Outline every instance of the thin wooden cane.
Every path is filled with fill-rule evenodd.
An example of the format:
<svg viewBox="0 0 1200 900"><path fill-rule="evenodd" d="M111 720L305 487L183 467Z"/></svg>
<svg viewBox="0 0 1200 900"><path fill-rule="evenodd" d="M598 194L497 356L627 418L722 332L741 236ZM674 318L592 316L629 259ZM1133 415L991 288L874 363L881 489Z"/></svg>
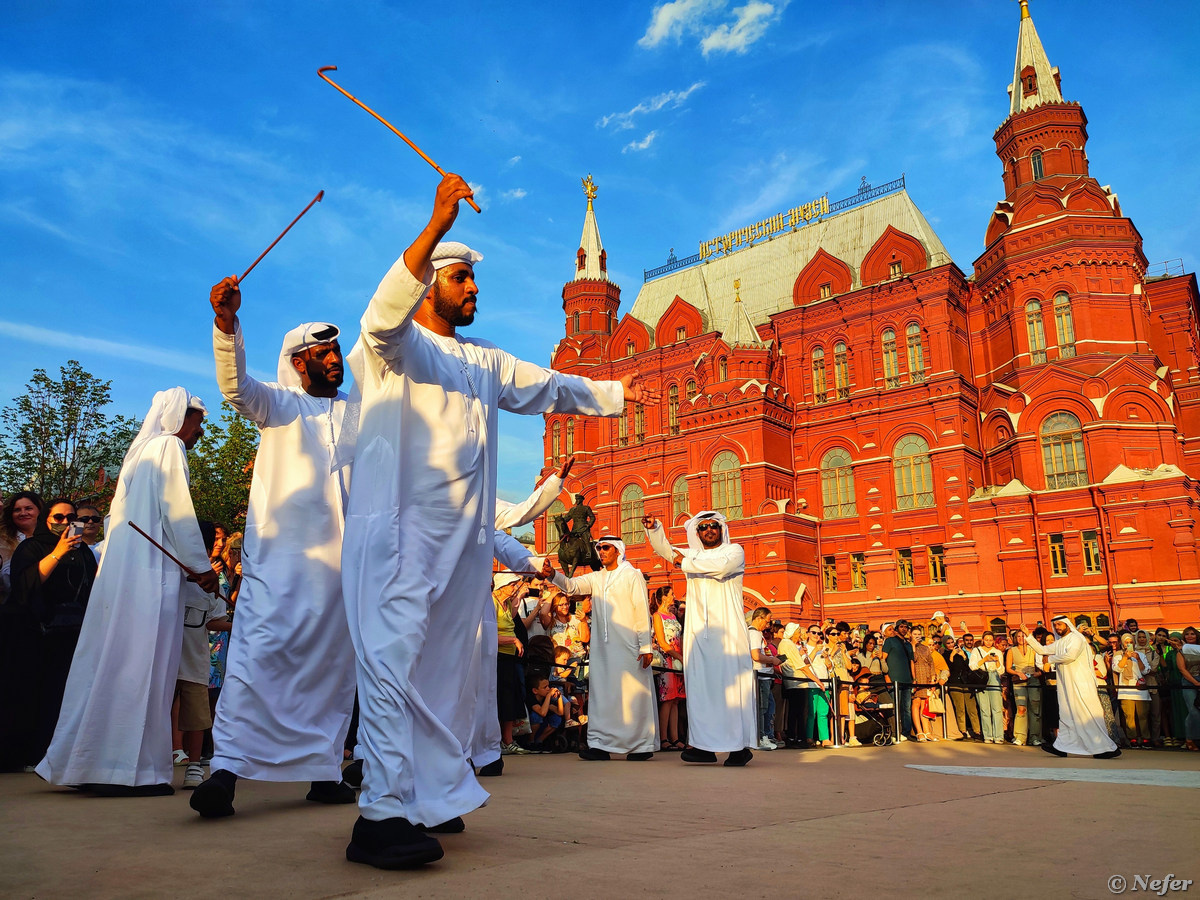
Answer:
<svg viewBox="0 0 1200 900"><path fill-rule="evenodd" d="M389 122L364 103L344 89L325 74L329 71L337 71L337 66L322 66L317 71L318 76L332 86L342 94L371 115L401 139L440 174L444 177L447 173L411 140ZM481 209L472 198L466 197L466 202L479 214Z"/></svg>
<svg viewBox="0 0 1200 900"><path fill-rule="evenodd" d="M133 522L129 520L128 524L153 545L190 577L194 577L196 573L177 558L153 538ZM217 597L228 602L228 598L221 594L219 590L214 592Z"/></svg>
<svg viewBox="0 0 1200 900"><path fill-rule="evenodd" d="M322 189L307 206L301 212L259 256L237 280L239 284L275 246L288 232L309 210L316 203L323 199L324 192Z"/></svg>

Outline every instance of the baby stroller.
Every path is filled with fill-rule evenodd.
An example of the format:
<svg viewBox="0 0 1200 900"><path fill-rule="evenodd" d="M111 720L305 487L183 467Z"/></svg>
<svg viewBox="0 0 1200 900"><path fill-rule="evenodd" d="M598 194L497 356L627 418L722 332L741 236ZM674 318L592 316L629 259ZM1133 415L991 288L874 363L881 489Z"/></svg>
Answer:
<svg viewBox="0 0 1200 900"><path fill-rule="evenodd" d="M889 692L881 676L873 676L868 682L860 685L860 690L867 690L870 696L858 700L856 710L866 721L855 723L855 736L864 743L870 742L879 747L891 745L893 741L895 708L893 695Z"/></svg>

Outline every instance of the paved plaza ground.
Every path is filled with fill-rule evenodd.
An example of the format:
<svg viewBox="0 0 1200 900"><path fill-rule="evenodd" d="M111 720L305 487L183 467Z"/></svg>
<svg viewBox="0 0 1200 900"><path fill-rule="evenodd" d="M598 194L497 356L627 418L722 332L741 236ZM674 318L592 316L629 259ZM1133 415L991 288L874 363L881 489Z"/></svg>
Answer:
<svg viewBox="0 0 1200 900"><path fill-rule="evenodd" d="M0 896L7 898L434 898L815 897L1111 897L1109 877L1124 876L1132 892L1136 875L1194 880L1185 894L1200 897L1200 753L1128 751L1118 760L1056 759L1035 749L943 743L882 748L758 753L746 769L683 765L676 754L658 754L651 762L586 762L567 755L509 758L503 778L484 779L493 796L487 807L467 817L467 832L444 837L445 859L418 872L385 872L346 862L343 855L357 808L320 806L304 801L305 785L241 783L234 818L204 822L189 810L185 791L168 798L103 799L47 786L34 775L0 775ZM988 776L924 771L916 766L999 768ZM1038 779L993 776L1014 769L1038 769Z"/></svg>

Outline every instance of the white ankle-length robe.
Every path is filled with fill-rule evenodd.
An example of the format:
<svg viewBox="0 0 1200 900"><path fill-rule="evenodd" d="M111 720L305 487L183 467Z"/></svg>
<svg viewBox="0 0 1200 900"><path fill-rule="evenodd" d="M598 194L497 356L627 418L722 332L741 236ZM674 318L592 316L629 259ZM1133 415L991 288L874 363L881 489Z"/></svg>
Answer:
<svg viewBox="0 0 1200 900"><path fill-rule="evenodd" d="M591 638L589 646L589 690L587 736L588 747L620 754L652 752L658 748L656 731L657 715L652 668L641 666L639 656L652 653L652 636L645 578L640 571L624 559L624 548L619 541L609 541L620 546L621 556L615 570L603 569L555 582L569 594L590 595L592 599Z"/></svg>
<svg viewBox="0 0 1200 900"><path fill-rule="evenodd" d="M181 655L184 605L180 593L186 577L174 563L127 524L132 521L197 573L211 568L189 494L187 458L182 441L170 433L148 439L133 449L122 467L105 530L106 549L90 596L54 736L36 772L50 783L64 785L91 783L137 786L170 783L174 777L170 712Z"/></svg>
<svg viewBox="0 0 1200 900"><path fill-rule="evenodd" d="M688 547L672 548L661 524L646 533L654 551L670 563L676 549L683 555L682 568L686 576L687 614L685 618L682 645L688 719L688 742L694 747L715 752L734 751L757 746L757 701L742 592L745 558L741 546L731 543L725 519L720 514L700 513L687 522ZM703 548L696 533L696 522L703 517L716 517L722 526L723 543L711 549Z"/></svg>
<svg viewBox="0 0 1200 900"><path fill-rule="evenodd" d="M442 337L411 321L431 283L415 280L400 258L385 276L362 317L360 338L349 360L361 398L355 437L354 469L343 546L343 583L349 628L356 652L360 709L359 752L365 766L359 813L370 821L402 816L413 823L438 824L480 807L488 797L468 764L462 743L449 726L480 627L493 557L498 409L527 414L562 412L615 416L624 408L620 382L597 382L556 372L519 360L489 343L457 336Z"/></svg>
<svg viewBox="0 0 1200 900"><path fill-rule="evenodd" d="M345 738L353 706L355 684L354 659L342 596L340 563L348 468L330 471L347 399L340 391L335 398L313 397L297 386L260 382L247 375L241 325L229 336L214 327L213 340L219 388L232 406L259 428L261 437L253 471L243 549L243 579L230 638L225 678L213 723L213 770L225 769L241 777L270 781L339 781Z"/></svg>
<svg viewBox="0 0 1200 900"><path fill-rule="evenodd" d="M1059 710L1059 730L1052 744L1055 749L1073 755L1093 755L1117 750L1117 746L1109 736L1096 686L1096 677L1093 671L1093 655L1088 640L1067 620L1069 631L1065 636L1056 637L1052 645L1043 645L1027 635L1027 644L1037 654L1043 656L1055 667Z"/></svg>

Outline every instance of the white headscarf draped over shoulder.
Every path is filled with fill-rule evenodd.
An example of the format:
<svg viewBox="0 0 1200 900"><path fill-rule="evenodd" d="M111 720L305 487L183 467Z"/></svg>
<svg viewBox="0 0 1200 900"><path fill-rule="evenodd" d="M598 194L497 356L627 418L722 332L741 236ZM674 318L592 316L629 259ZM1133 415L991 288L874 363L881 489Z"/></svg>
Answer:
<svg viewBox="0 0 1200 900"><path fill-rule="evenodd" d="M124 457L123 466L131 460L147 441L165 434L175 434L182 428L187 411L193 409L207 415L206 406L200 398L191 394L184 387L176 387L155 393L149 412L144 419L140 429Z"/></svg>
<svg viewBox="0 0 1200 900"><path fill-rule="evenodd" d="M626 552L626 547L623 541L619 537L609 534L596 538L596 545L604 543L610 544L615 547L618 553L618 564L616 568L619 569L623 565L629 565L626 560L625 556Z"/></svg>
<svg viewBox="0 0 1200 900"><path fill-rule="evenodd" d="M729 531L726 518L722 513L715 511L701 511L687 521L685 525L689 549L698 551L706 549L698 537L698 526L701 521L707 519L714 519L720 524L722 532L722 544L727 544L731 542Z"/></svg>
<svg viewBox="0 0 1200 900"><path fill-rule="evenodd" d="M308 322L295 327L284 336L278 362L277 373L278 383L287 387L302 387L301 375L292 364L292 357L310 347L330 343L337 340L340 332L336 326L323 322Z"/></svg>

